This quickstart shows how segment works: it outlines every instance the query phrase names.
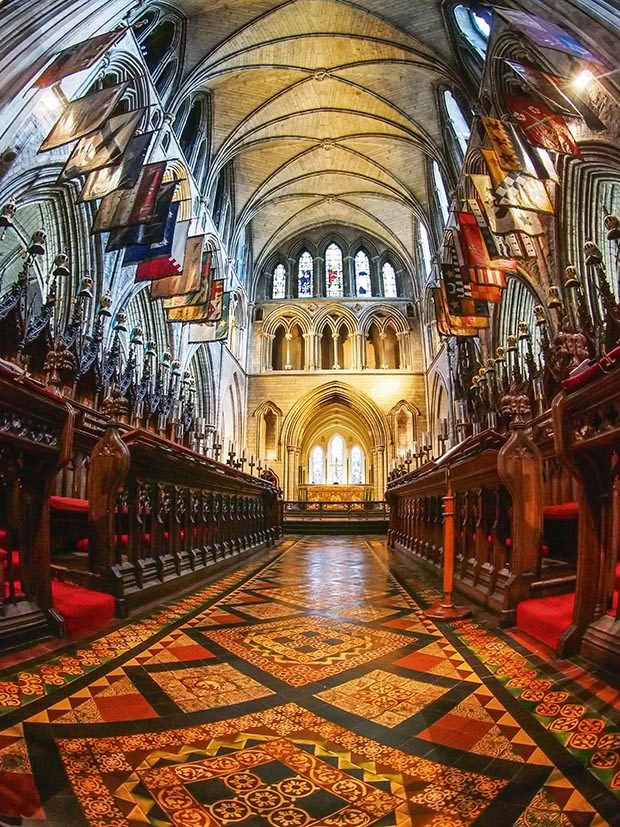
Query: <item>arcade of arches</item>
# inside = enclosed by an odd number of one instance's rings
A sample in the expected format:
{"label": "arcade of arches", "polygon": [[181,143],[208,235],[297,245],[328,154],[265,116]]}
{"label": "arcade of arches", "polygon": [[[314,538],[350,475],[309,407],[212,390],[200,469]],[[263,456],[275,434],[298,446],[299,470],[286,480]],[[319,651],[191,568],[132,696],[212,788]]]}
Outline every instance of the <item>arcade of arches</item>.
{"label": "arcade of arches", "polygon": [[612,0],[0,0],[0,825],[67,827],[496,827],[620,827],[620,6]]}

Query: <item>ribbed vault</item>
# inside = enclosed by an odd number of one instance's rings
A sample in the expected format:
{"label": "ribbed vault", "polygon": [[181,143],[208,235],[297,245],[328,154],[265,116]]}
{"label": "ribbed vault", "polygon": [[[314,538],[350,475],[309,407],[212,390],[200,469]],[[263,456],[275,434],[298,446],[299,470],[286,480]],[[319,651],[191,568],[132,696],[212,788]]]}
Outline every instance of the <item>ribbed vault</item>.
{"label": "ribbed vault", "polygon": [[207,190],[213,198],[220,173],[229,162],[235,167],[235,240],[251,225],[256,271],[276,246],[308,227],[323,223],[348,224],[382,239],[411,264],[417,219],[428,213],[427,162],[430,157],[444,167],[441,130],[437,110],[435,88],[440,82],[459,87],[438,0],[427,0],[421,8],[413,8],[409,0],[347,2],[343,0],[289,0],[285,2],[233,2],[218,10],[218,2],[187,0],[184,5],[191,19],[185,80],[176,94],[173,109],[198,89],[210,92],[212,104],[212,138]]}

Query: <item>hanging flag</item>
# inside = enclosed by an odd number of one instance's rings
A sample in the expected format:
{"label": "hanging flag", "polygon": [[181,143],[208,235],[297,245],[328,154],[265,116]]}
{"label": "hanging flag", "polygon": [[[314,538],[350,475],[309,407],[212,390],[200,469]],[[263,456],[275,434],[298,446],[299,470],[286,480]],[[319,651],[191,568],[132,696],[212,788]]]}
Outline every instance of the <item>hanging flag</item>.
{"label": "hanging flag", "polygon": [[499,258],[491,260],[476,218],[472,213],[462,211],[457,213],[460,230],[461,247],[465,255],[466,266],[470,268],[492,268],[497,270],[512,271],[516,269],[516,262],[510,258]]}
{"label": "hanging flag", "polygon": [[549,214],[553,214],[554,210],[545,187],[543,181],[518,172],[508,173],[496,189],[495,193],[499,206],[507,206]]}
{"label": "hanging flag", "polygon": [[228,338],[229,326],[230,302],[231,293],[227,292],[223,294],[222,303],[222,311],[220,320],[211,322],[201,323],[194,323],[189,325],[189,344],[224,340]]}
{"label": "hanging flag", "polygon": [[223,288],[224,284],[223,280],[210,280],[208,278],[203,280],[203,285],[196,293],[164,299],[163,304],[170,321],[217,321],[221,317]]}
{"label": "hanging flag", "polygon": [[104,168],[88,174],[85,184],[78,198],[78,202],[86,202],[102,198],[118,189],[130,189],[135,186],[141,173],[145,158],[154,132],[134,136],[129,143],[121,160],[117,165]]}
{"label": "hanging flag", "polygon": [[33,84],[35,88],[44,88],[52,85],[72,74],[89,68],[125,35],[127,30],[123,28],[102,34],[81,42],[64,50],[58,54],[52,63],[39,77]]}
{"label": "hanging flag", "polygon": [[82,137],[99,128],[106,120],[124,93],[128,84],[124,82],[115,86],[100,90],[87,96],[71,101],[65,108],[62,114],[39,148],[39,152],[47,151]]}
{"label": "hanging flag", "polygon": [[572,156],[580,157],[580,151],[566,123],[562,117],[554,113],[545,105],[524,96],[508,95],[506,99],[508,107],[519,125],[523,134],[530,143],[548,150]]}
{"label": "hanging flag", "polygon": [[500,167],[503,171],[520,171],[523,167],[516,153],[510,136],[504,123],[497,118],[483,117],[481,119]]}
{"label": "hanging flag", "polygon": [[131,226],[114,230],[110,233],[106,247],[106,252],[125,249],[122,265],[124,267],[171,253],[176,221],[180,206],[179,202],[171,203],[176,186],[176,181],[166,184],[162,184],[158,194],[153,219],[150,223]]}
{"label": "hanging flag", "polygon": [[491,179],[488,175],[474,174],[469,174],[489,222],[489,226],[493,233],[498,236],[517,231],[531,236],[542,235],[544,231],[539,218],[535,213],[515,208],[496,205],[494,192]]}
{"label": "hanging flag", "polygon": [[62,182],[104,167],[118,164],[129,142],[133,136],[147,108],[140,108],[110,119],[97,131],[81,139],[73,150],[60,174],[58,181]]}
{"label": "hanging flag", "polygon": [[144,281],[151,281],[180,275],[183,271],[185,252],[191,220],[177,221],[174,230],[171,254],[138,263],[134,280],[136,283]]}
{"label": "hanging flag", "polygon": [[512,60],[504,59],[504,62],[518,74],[539,98],[540,98],[556,113],[567,117],[580,118],[580,113],[573,103],[561,89],[562,78],[552,74]]}
{"label": "hanging flag", "polygon": [[208,321],[210,312],[209,300],[211,293],[211,263],[214,251],[205,248],[202,255],[201,270],[201,286],[197,291],[185,295],[164,299],[163,304],[169,322]]}
{"label": "hanging flag", "polygon": [[204,235],[188,237],[186,245],[182,273],[175,276],[153,280],[151,286],[151,298],[163,298],[192,293],[200,287],[201,279],[201,268],[203,248],[205,239]]}
{"label": "hanging flag", "polygon": [[550,49],[563,52],[603,67],[607,65],[581,44],[571,35],[558,25],[550,21],[531,14],[514,9],[494,6],[493,11],[509,22],[513,26],[523,33],[531,40],[539,46]]}
{"label": "hanging flag", "polygon": [[485,211],[478,198],[469,198],[467,201],[470,211],[474,215],[483,238],[491,260],[498,258],[510,258],[510,253],[509,248],[502,236],[495,235],[490,228]]}
{"label": "hanging flag", "polygon": [[[454,317],[450,316],[445,299],[445,293],[442,287],[432,288],[432,292],[434,300],[438,331],[441,335],[450,336],[479,336],[479,328],[488,327],[488,319],[483,318],[471,320],[459,316]],[[479,327],[477,322],[480,322]]]}
{"label": "hanging flag", "polygon": [[99,209],[95,217],[92,228],[93,233],[108,231],[137,224],[145,224],[152,221],[157,200],[157,196],[166,166],[166,161],[161,161],[144,166],[136,185],[130,190],[116,190],[102,199]]}
{"label": "hanging flag", "polygon": [[448,311],[451,316],[488,316],[489,310],[485,302],[472,297],[471,288],[471,283],[464,281],[460,268],[456,268],[446,264],[441,264],[441,271],[442,282],[444,286]]}

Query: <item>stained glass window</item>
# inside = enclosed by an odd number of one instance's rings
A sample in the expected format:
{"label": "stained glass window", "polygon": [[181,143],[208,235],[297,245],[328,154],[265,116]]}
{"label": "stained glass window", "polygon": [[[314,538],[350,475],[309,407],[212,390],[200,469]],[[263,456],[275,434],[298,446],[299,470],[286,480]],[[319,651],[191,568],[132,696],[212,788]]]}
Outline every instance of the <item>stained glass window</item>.
{"label": "stained glass window", "polygon": [[355,445],[351,450],[350,457],[350,480],[351,484],[364,484],[363,453],[359,445]]}
{"label": "stained glass window", "polygon": [[487,10],[479,9],[475,11],[464,4],[459,4],[454,9],[455,20],[462,34],[476,51],[481,58],[485,57],[491,30],[491,10]]}
{"label": "stained glass window", "polygon": [[312,255],[306,250],[301,253],[298,265],[298,296],[301,298],[308,297],[312,297],[313,263]]}
{"label": "stained glass window", "polygon": [[316,445],[313,449],[310,456],[310,466],[309,470],[310,484],[320,484],[324,483],[324,452],[320,445]]}
{"label": "stained glass window", "polygon": [[355,257],[355,267],[356,289],[357,296],[372,296],[370,276],[370,267],[369,258],[363,250],[359,250]]}
{"label": "stained glass window", "polygon": [[328,463],[329,467],[328,478],[329,483],[346,483],[345,454],[345,446],[344,439],[339,435],[334,435],[330,441],[328,451]]}
{"label": "stained glass window", "polygon": [[341,297],[343,294],[343,261],[342,252],[337,244],[333,243],[327,247],[325,254],[326,282],[326,293],[328,297]]}
{"label": "stained glass window", "polygon": [[278,264],[275,268],[273,274],[273,284],[272,299],[280,299],[285,298],[286,290],[286,272],[285,268],[282,264]]}
{"label": "stained glass window", "polygon": [[446,109],[454,135],[464,156],[466,151],[471,133],[469,125],[463,114],[461,108],[450,90],[444,91],[444,98]]}
{"label": "stained glass window", "polygon": [[391,263],[385,262],[382,268],[382,273],[384,296],[390,298],[397,298],[397,291],[396,276],[394,268]]}
{"label": "stained glass window", "polygon": [[422,252],[422,257],[425,269],[425,274],[426,276],[430,275],[432,264],[432,257],[428,232],[424,224],[420,222],[419,227],[420,237],[420,241]]}
{"label": "stained glass window", "polygon": [[447,223],[449,215],[449,202],[447,193],[441,172],[438,163],[433,159],[432,166],[432,171],[435,190],[442,215],[445,223]]}

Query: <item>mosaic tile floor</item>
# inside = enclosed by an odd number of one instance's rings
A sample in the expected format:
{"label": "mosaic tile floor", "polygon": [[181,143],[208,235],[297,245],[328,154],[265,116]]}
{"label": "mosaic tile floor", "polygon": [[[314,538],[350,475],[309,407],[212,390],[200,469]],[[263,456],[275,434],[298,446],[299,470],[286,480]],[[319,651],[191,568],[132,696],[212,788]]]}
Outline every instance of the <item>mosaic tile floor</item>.
{"label": "mosaic tile floor", "polygon": [[110,632],[0,673],[0,825],[75,827],[232,827],[468,827],[472,825],[535,827],[596,827],[620,824],[620,718],[616,689],[596,676],[573,681],[565,664],[557,668],[510,637],[473,620],[437,627],[422,611],[438,597],[435,584],[400,560],[392,558],[378,538],[287,539],[279,548],[240,565],[201,590]]}

